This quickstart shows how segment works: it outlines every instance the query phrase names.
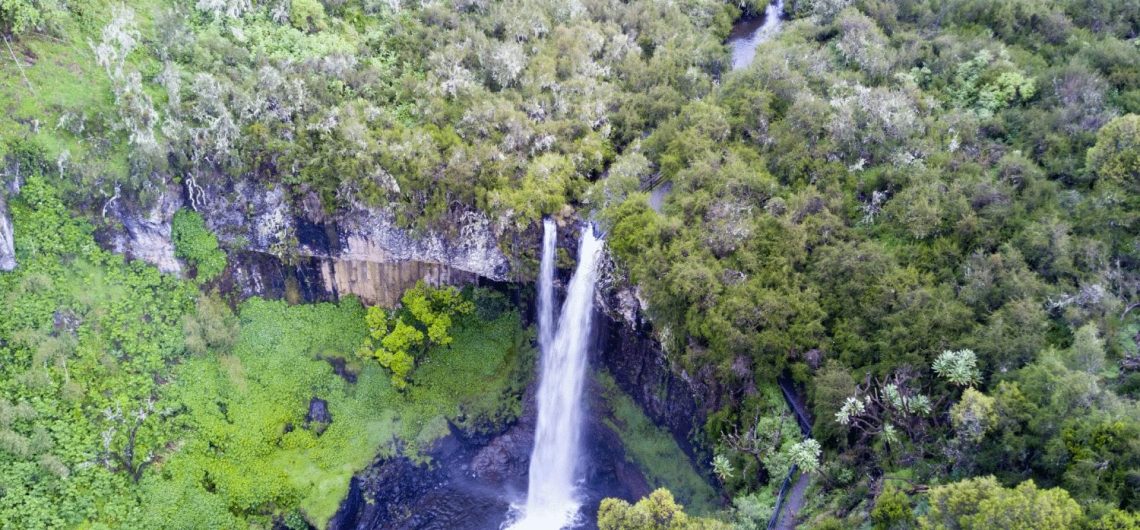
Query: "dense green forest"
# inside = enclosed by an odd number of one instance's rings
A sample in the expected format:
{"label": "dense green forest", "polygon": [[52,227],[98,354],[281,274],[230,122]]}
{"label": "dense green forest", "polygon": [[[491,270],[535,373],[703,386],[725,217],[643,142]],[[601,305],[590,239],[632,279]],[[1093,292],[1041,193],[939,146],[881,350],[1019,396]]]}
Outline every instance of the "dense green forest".
{"label": "dense green forest", "polygon": [[[472,436],[487,435],[518,419],[535,367],[534,332],[518,302],[491,288],[414,286],[394,308],[368,307],[352,296],[315,305],[239,297],[224,287],[242,238],[221,237],[199,210],[209,193],[246,181],[286,193],[288,204],[317,218],[361,208],[388,211],[409,234],[450,233],[466,214],[483,215],[524,280],[537,251],[517,246],[546,217],[596,221],[608,237],[607,286],[634,291],[672,370],[706,391],[707,421],[688,436],[697,466],[675,466],[679,442],[646,418],[606,373],[596,375],[612,409],[608,422],[655,490],[642,500],[603,500],[597,517],[600,529],[766,528],[792,465],[808,486],[798,517],[803,528],[1140,528],[1140,3],[1136,0],[785,0],[782,31],[758,48],[752,65],[734,71],[724,41],[735,21],[764,12],[763,0],[196,0],[0,0],[0,217],[10,217],[17,267],[0,278],[0,528],[324,528],[349,490],[349,479],[376,459],[400,453],[427,462],[424,450],[456,428]],[[109,208],[150,209],[173,189],[185,195],[168,232],[183,273],[172,274],[112,252],[104,242],[125,228]],[[804,440],[776,384],[782,374],[806,391],[813,432]],[[668,191],[658,209],[651,191]]]}

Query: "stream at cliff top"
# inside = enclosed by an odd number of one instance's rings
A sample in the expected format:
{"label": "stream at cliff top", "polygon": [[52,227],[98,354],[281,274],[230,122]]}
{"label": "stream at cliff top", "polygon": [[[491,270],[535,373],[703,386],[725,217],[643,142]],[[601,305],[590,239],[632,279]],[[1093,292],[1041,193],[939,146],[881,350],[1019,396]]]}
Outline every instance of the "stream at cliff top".
{"label": "stream at cliff top", "polygon": [[731,49],[732,59],[732,69],[736,70],[749,66],[753,60],[757,47],[777,34],[782,24],[783,0],[778,0],[768,5],[762,16],[742,19],[735,24],[726,41],[726,45]]}
{"label": "stream at cliff top", "polygon": [[[732,61],[732,70],[740,70],[750,65],[754,59],[757,47],[775,36],[780,30],[783,22],[782,17],[784,4],[784,0],[777,0],[769,4],[762,15],[743,18],[735,22],[725,44],[730,49]],[[669,181],[661,181],[651,189],[649,203],[652,209],[658,213],[662,212],[666,199],[672,190],[673,183]]]}

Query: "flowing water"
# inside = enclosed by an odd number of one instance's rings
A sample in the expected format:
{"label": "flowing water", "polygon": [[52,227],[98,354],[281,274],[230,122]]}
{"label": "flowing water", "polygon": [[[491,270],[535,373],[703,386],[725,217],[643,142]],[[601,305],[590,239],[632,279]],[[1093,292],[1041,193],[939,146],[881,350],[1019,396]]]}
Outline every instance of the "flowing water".
{"label": "flowing water", "polygon": [[555,249],[553,228],[549,220],[545,228],[542,262],[539,283],[539,310],[541,367],[537,400],[537,421],[534,446],[530,462],[528,495],[520,519],[510,528],[520,530],[552,530],[575,526],[578,522],[582,499],[577,483],[580,479],[580,451],[583,414],[582,392],[585,378],[598,263],[605,241],[595,236],[592,226],[584,226],[580,242],[577,268],[569,284],[556,329],[551,332],[541,328],[553,322],[553,256]]}
{"label": "flowing water", "polygon": [[541,255],[540,274],[538,281],[538,311],[539,343],[541,355],[545,356],[553,341],[554,333],[554,296],[553,291],[554,261],[557,250],[557,228],[553,219],[544,219],[544,231]]}
{"label": "flowing water", "polygon": [[749,66],[755,55],[756,47],[777,34],[782,23],[781,16],[783,9],[783,0],[778,0],[768,5],[763,16],[739,21],[733,28],[726,42],[732,52],[732,68],[736,70]]}

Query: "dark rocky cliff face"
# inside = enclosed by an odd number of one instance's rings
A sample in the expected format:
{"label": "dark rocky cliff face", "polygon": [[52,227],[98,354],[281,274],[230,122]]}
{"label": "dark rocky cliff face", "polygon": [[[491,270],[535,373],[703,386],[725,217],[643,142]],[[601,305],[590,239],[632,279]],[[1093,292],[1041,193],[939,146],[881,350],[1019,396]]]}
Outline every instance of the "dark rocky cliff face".
{"label": "dark rocky cliff face", "polygon": [[610,317],[600,310],[601,315],[597,320],[601,325],[598,350],[600,362],[615,379],[619,387],[635,401],[655,424],[666,427],[690,457],[696,457],[691,439],[702,426],[709,412],[698,401],[700,393],[691,382],[685,380],[671,369],[659,344],[652,336],[646,324],[631,325],[623,319]]}
{"label": "dark rocky cliff face", "polygon": [[[525,398],[524,414],[518,421],[493,435],[473,438],[453,427],[450,435],[438,441],[428,453],[431,464],[417,464],[405,456],[382,458],[352,479],[349,494],[329,524],[330,530],[415,529],[450,529],[497,530],[507,520],[512,504],[524,503],[527,488],[529,460],[534,438],[535,410],[532,390]],[[627,460],[619,437],[608,428],[600,415],[591,415],[584,432],[584,468],[586,491],[582,492],[585,504],[583,528],[594,528],[597,506],[604,497],[617,497],[634,500],[649,493],[649,485],[635,466]],[[600,410],[605,406],[599,402],[602,393],[592,381],[586,392],[594,401],[587,406]]]}
{"label": "dark rocky cliff face", "polygon": [[354,294],[366,302],[388,306],[396,304],[401,293],[420,279],[436,285],[473,283],[481,280],[504,281],[510,279],[512,266],[498,244],[501,234],[483,214],[468,211],[455,213],[447,233],[432,231],[414,233],[398,226],[391,212],[361,205],[331,215],[313,201],[292,204],[280,188],[270,188],[251,180],[232,180],[193,189],[170,185],[149,208],[136,205],[125,199],[111,204],[101,239],[114,251],[151,263],[164,272],[180,273],[183,265],[175,258],[171,235],[171,219],[181,206],[199,211],[228,254],[230,265],[221,281],[223,289],[244,298],[255,296],[289,299],[293,302],[331,300],[347,294]]}

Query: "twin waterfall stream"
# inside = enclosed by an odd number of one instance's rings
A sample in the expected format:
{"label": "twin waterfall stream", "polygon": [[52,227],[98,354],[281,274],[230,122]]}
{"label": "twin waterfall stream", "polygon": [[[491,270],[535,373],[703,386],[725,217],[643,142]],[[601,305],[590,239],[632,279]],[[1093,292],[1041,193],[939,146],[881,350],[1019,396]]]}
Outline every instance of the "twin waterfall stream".
{"label": "twin waterfall stream", "polygon": [[539,386],[537,396],[537,423],[529,470],[529,487],[525,506],[519,508],[519,518],[509,527],[513,530],[551,530],[575,526],[579,522],[581,503],[577,492],[582,420],[582,393],[587,372],[587,361],[598,263],[604,246],[604,240],[595,236],[593,228],[589,223],[582,230],[577,266],[567,290],[567,295],[555,326],[553,282],[557,232],[554,221],[544,220],[544,234],[538,290],[538,312],[540,359]]}

